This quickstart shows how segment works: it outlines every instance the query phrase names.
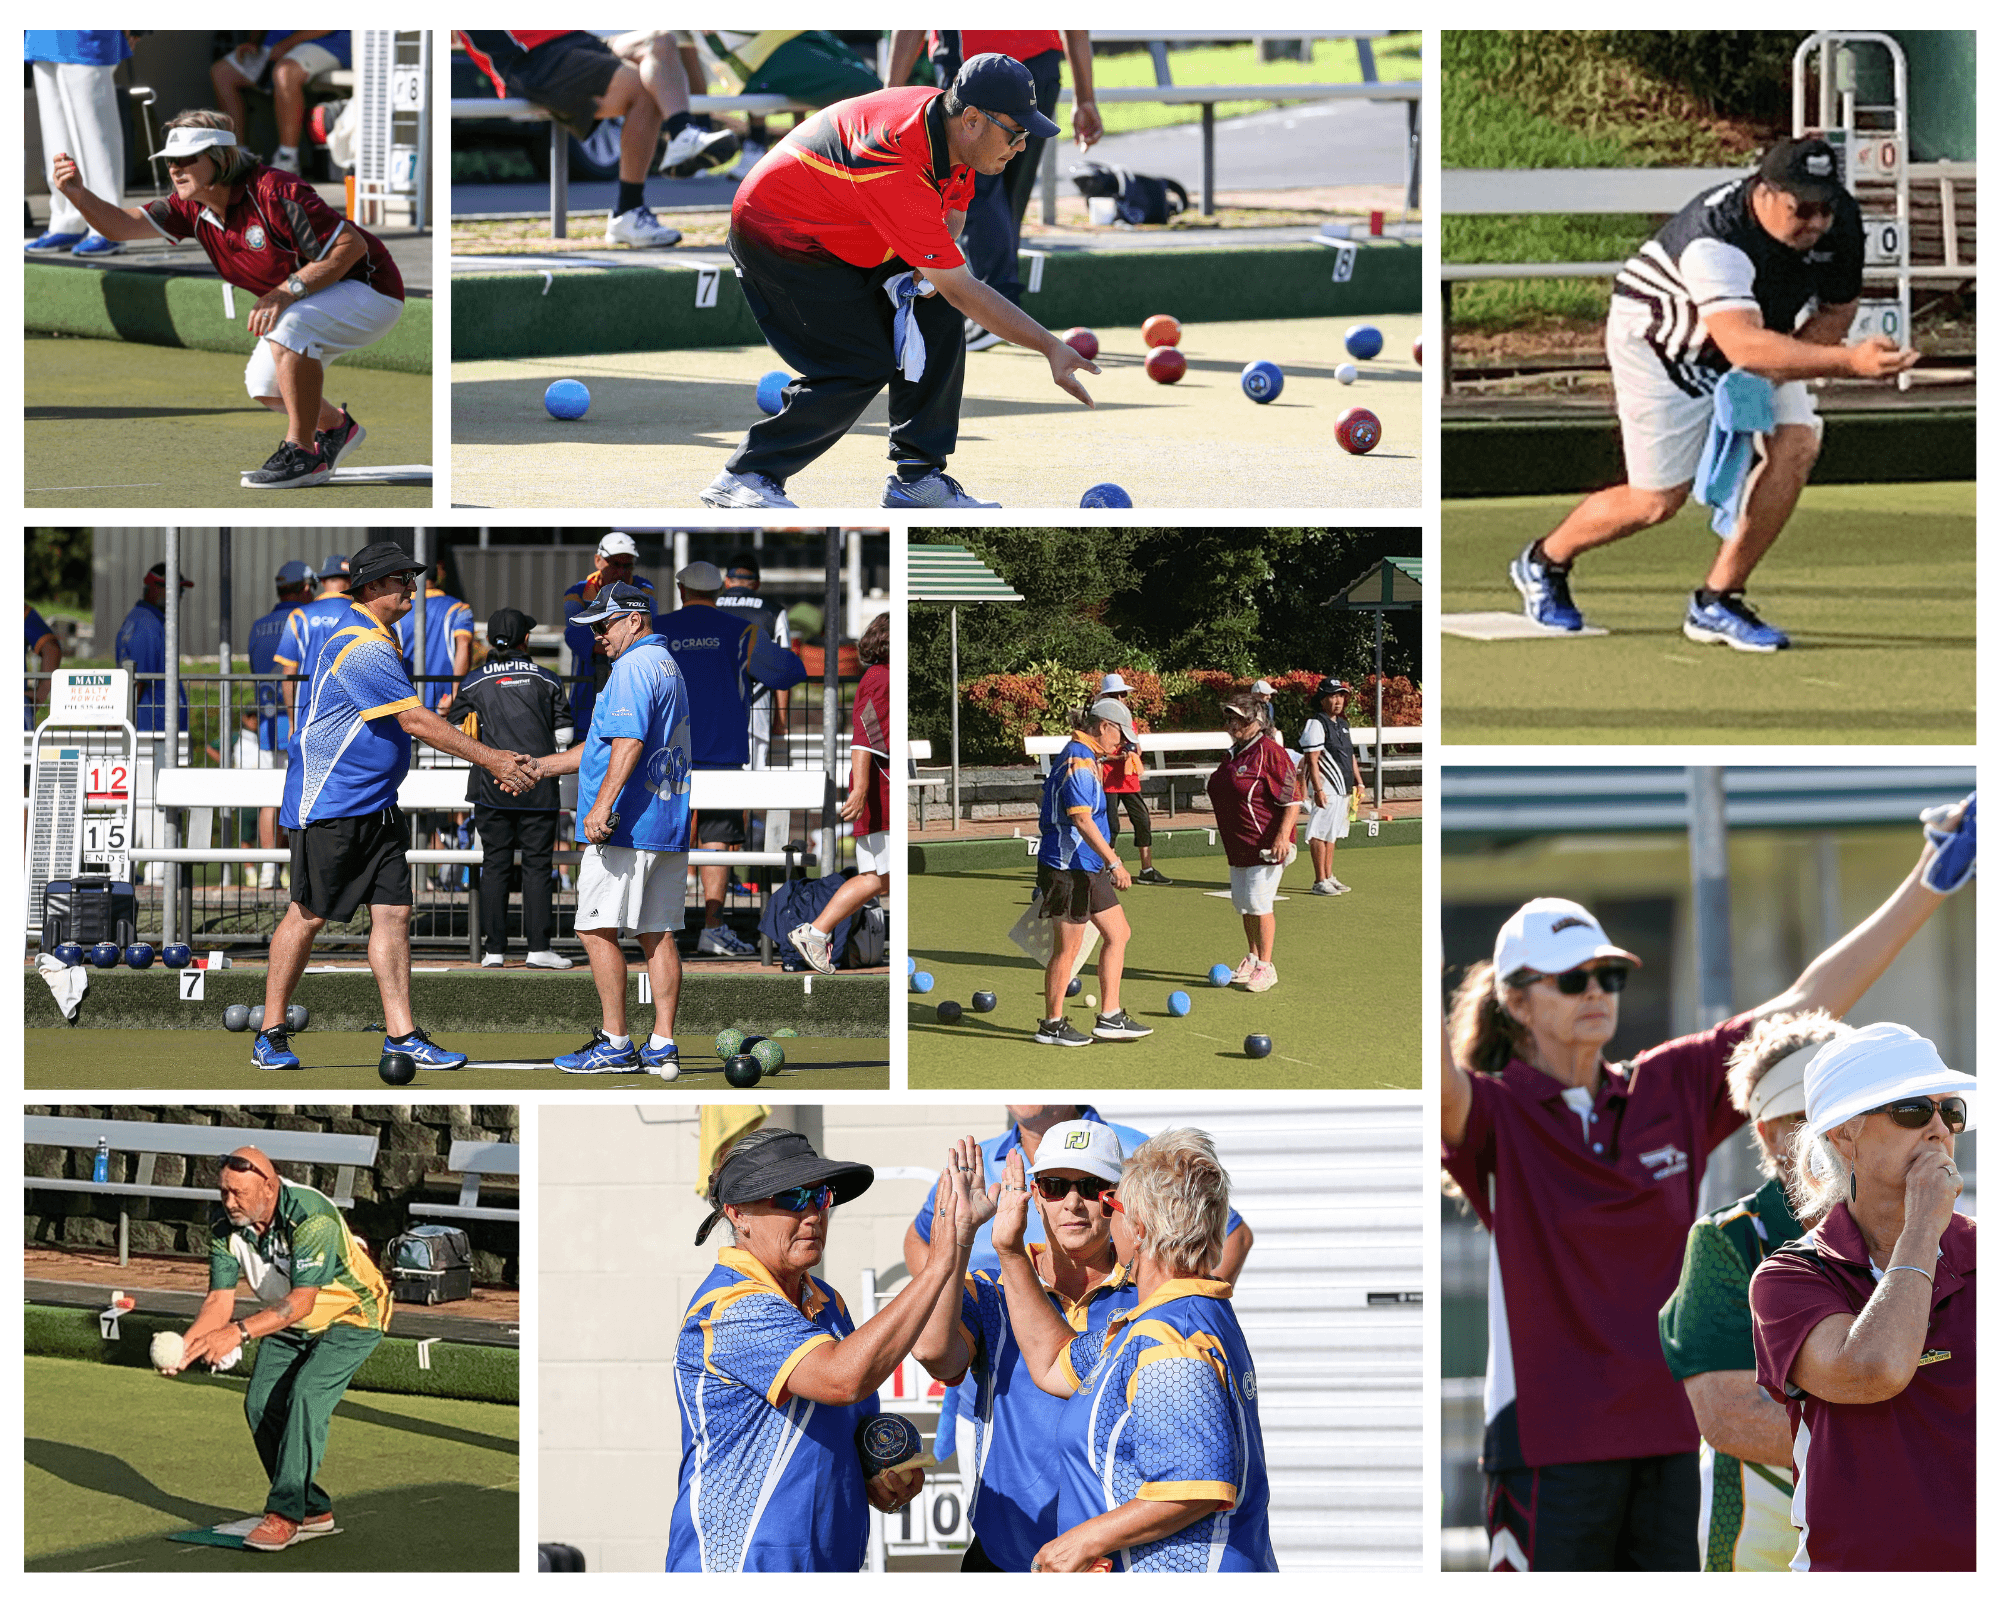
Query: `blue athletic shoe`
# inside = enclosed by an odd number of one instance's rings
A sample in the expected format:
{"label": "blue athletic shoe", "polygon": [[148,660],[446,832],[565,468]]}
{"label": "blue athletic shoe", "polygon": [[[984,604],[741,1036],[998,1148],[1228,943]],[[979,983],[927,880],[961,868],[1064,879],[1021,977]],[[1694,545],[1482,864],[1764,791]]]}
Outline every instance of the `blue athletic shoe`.
{"label": "blue athletic shoe", "polygon": [[126,246],[121,242],[111,240],[104,236],[93,231],[74,247],[71,253],[75,256],[86,257],[105,256],[122,253]]}
{"label": "blue athletic shoe", "polygon": [[1786,634],[1762,621],[1739,594],[1725,594],[1705,605],[1692,595],[1683,628],[1684,636],[1695,643],[1724,643],[1741,652],[1770,653],[1789,648],[1790,640]]}
{"label": "blue athletic shoe", "polygon": [[671,1042],[655,1050],[649,1043],[639,1048],[638,1057],[641,1067],[648,1072],[670,1081],[678,1077],[680,1068],[677,1044]]}
{"label": "blue athletic shoe", "polygon": [[1530,543],[1510,565],[1509,576],[1522,597],[1526,616],[1538,625],[1569,631],[1581,631],[1585,623],[1569,594],[1567,570],[1533,558],[1534,544]]}
{"label": "blue athletic shoe", "polygon": [[87,236],[83,233],[66,233],[47,231],[25,246],[25,252],[52,254],[72,251]]}
{"label": "blue athletic shoe", "polygon": [[288,1032],[280,1027],[256,1034],[253,1041],[253,1064],[264,1070],[297,1069],[301,1067],[300,1059],[289,1047]]}
{"label": "blue athletic shoe", "polygon": [[384,1057],[392,1053],[409,1056],[419,1069],[454,1070],[464,1066],[468,1058],[465,1054],[446,1050],[432,1042],[424,1031],[419,1027],[403,1038],[385,1040]]}
{"label": "blue athletic shoe", "polygon": [[603,1074],[636,1073],[644,1071],[637,1048],[629,1041],[622,1049],[613,1046],[600,1030],[594,1029],[591,1041],[582,1050],[554,1058],[553,1064],[561,1071],[574,1074]]}

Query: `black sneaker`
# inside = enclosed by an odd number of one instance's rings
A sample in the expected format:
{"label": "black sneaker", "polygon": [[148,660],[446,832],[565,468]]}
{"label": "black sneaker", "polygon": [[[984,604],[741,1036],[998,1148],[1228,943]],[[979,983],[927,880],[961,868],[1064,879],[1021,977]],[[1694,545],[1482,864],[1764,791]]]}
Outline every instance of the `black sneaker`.
{"label": "black sneaker", "polygon": [[322,430],[316,433],[316,443],[330,470],[338,465],[366,440],[366,429],[351,417],[351,413],[343,405],[340,424],[333,430]]}
{"label": "black sneaker", "polygon": [[1154,1030],[1138,1024],[1131,1018],[1126,1010],[1121,1010],[1115,1013],[1099,1014],[1093,1032],[1095,1038],[1107,1040],[1131,1040],[1149,1036]]}
{"label": "black sneaker", "polygon": [[269,490],[294,489],[318,486],[326,482],[331,472],[330,465],[318,449],[308,450],[286,439],[260,469],[242,475],[241,486],[248,489]]}
{"label": "black sneaker", "polygon": [[1065,1018],[1040,1021],[1034,1040],[1037,1044],[1056,1045],[1067,1047],[1087,1046],[1092,1042],[1091,1038],[1075,1029]]}
{"label": "black sneaker", "polygon": [[1156,868],[1147,867],[1137,875],[1135,882],[1158,886],[1172,886],[1174,881],[1163,874]]}

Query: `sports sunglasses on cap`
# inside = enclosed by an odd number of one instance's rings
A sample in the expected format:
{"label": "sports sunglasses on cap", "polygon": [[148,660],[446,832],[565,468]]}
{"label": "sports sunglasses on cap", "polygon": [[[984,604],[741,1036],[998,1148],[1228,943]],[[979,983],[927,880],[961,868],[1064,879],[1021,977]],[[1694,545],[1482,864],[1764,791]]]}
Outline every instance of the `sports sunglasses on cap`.
{"label": "sports sunglasses on cap", "polygon": [[1085,1202],[1094,1202],[1116,1188],[1115,1184],[1093,1177],[1073,1179],[1050,1175],[1035,1177],[1034,1182],[1037,1191],[1046,1202],[1057,1203],[1066,1198],[1073,1187]]}
{"label": "sports sunglasses on cap", "polygon": [[1920,1096],[1890,1103],[1870,1110],[1867,1115],[1888,1114],[1899,1128],[1915,1131],[1927,1128],[1934,1114],[1941,1117],[1947,1130],[1955,1134],[1963,1130],[1966,1122],[1966,1106],[1963,1098],[1955,1096],[1936,1101]]}

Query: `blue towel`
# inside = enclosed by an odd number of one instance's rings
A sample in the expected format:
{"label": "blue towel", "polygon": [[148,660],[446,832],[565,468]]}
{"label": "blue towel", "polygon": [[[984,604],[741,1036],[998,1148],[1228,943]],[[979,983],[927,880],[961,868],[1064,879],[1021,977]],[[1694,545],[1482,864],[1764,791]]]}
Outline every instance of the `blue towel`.
{"label": "blue towel", "polygon": [[935,286],[927,282],[919,284],[913,271],[906,271],[886,281],[883,287],[895,309],[893,337],[895,357],[904,377],[911,382],[921,381],[926,365],[926,345],[915,320],[915,299],[935,292]]}
{"label": "blue towel", "polygon": [[1735,368],[1722,377],[1715,392],[1715,415],[1697,470],[1693,494],[1698,502],[1713,508],[1711,526],[1725,540],[1733,537],[1745,504],[1750,481],[1763,452],[1757,438],[1775,430],[1774,387],[1768,380]]}

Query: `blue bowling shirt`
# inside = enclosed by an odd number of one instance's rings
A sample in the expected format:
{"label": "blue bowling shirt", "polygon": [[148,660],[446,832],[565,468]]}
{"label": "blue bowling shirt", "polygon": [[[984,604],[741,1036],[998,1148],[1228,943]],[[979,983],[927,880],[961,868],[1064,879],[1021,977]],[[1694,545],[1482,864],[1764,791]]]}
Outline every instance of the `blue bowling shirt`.
{"label": "blue bowling shirt", "polygon": [[1224,1506],[1165,1538],[1114,1553],[1113,1571],[1156,1572],[1277,1571],[1268,1525],[1268,1487],[1253,1365],[1231,1306],[1229,1284],[1207,1279],[1174,1279],[1099,1330],[1078,1333],[1058,1359],[1058,1371],[1074,1388],[1062,1411],[1058,1447],[1063,1478],[1059,1514],[1061,1532],[1134,1500],[1221,1500]]}
{"label": "blue bowling shirt", "polygon": [[293,829],[318,821],[383,812],[395,804],[398,789],[410,766],[412,740],[399,724],[399,714],[420,704],[392,633],[359,604],[350,606],[350,622],[324,641],[310,687],[309,699],[300,703],[299,727],[288,769],[280,822]]}
{"label": "blue bowling shirt", "polygon": [[[958,1408],[971,1413],[976,1443],[966,1474],[973,1484],[967,1515],[985,1555],[1004,1571],[1027,1572],[1036,1553],[1059,1533],[1058,1508],[1062,1479],[1061,1463],[1049,1446],[1059,1431],[1068,1401],[1040,1390],[1027,1368],[1008,1319],[1005,1289],[996,1270],[981,1270],[967,1276],[961,1300],[960,1330],[973,1354]],[[1074,1303],[1052,1289],[1047,1298],[1076,1333],[1102,1335],[1114,1316],[1135,1306],[1139,1297],[1127,1265],[1120,1263],[1106,1280]],[[1030,1245],[1030,1258],[1046,1253],[1046,1246]]]}
{"label": "blue bowling shirt", "polygon": [[350,624],[355,602],[348,593],[321,598],[294,609],[287,621],[285,633],[273,657],[273,669],[301,679],[295,686],[294,704],[297,709],[305,706],[310,690],[310,678],[321,646],[327,637]]}
{"label": "blue bowling shirt", "polygon": [[786,1381],[802,1359],[819,1346],[851,1335],[855,1328],[841,1297],[823,1281],[807,1277],[803,1305],[793,1304],[759,1260],[744,1249],[727,1246],[689,1304],[676,1342],[674,1380],[682,1431],[678,1492],[671,1518],[667,1571],[858,1571],[866,1554],[869,1510],[854,1434],[862,1419],[880,1411],[874,1393],[850,1407],[827,1406],[789,1393]]}
{"label": "blue bowling shirt", "polygon": [[578,843],[589,843],[584,826],[607,776],[614,738],[639,739],[643,744],[640,760],[613,805],[619,824],[604,846],[680,853],[689,849],[691,803],[690,722],[687,691],[673,656],[655,635],[645,635],[626,648],[616,659],[586,735],[580,767],[575,837]]}
{"label": "blue bowling shirt", "polygon": [[[165,673],[165,610],[141,600],[130,610],[115,638],[114,660],[136,675]],[[164,679],[158,678],[138,683],[134,725],[136,732],[163,733]],[[183,682],[179,691],[179,731],[188,730],[188,692]]]}
{"label": "blue bowling shirt", "polygon": [[[570,707],[577,738],[581,739],[587,731],[597,695],[595,662],[604,658],[595,655],[595,637],[587,625],[576,624],[571,618],[594,602],[596,589],[590,587],[597,574],[593,573],[565,589],[562,602],[565,621],[565,639],[575,680],[570,687]],[[656,595],[655,585],[650,580],[636,574],[626,582],[650,595]],[[656,605],[654,625],[658,622]]]}
{"label": "blue bowling shirt", "polygon": [[1051,771],[1043,786],[1039,825],[1041,834],[1037,862],[1055,869],[1097,872],[1107,864],[1086,842],[1077,828],[1074,813],[1085,812],[1095,820],[1100,836],[1109,839],[1108,803],[1102,780],[1102,752],[1092,739],[1078,732],[1052,762]]}
{"label": "blue bowling shirt", "polygon": [[396,637],[411,677],[428,677],[440,680],[417,684],[425,709],[436,710],[438,702],[454,691],[456,674],[455,647],[459,638],[472,638],[475,630],[471,607],[464,601],[431,587],[424,596],[426,611],[425,655],[421,664],[416,657],[415,605],[396,623]]}
{"label": "blue bowling shirt", "polygon": [[[251,625],[248,642],[248,654],[251,670],[260,675],[286,670],[278,666],[278,656],[295,613],[305,609],[308,602],[296,600],[281,603]],[[259,721],[258,736],[260,749],[272,750],[290,747],[289,727],[283,707],[280,685],[274,681],[259,681],[256,685],[256,702]]]}
{"label": "blue bowling shirt", "polygon": [[114,66],[131,56],[132,52],[124,30],[25,30],[25,60],[31,62]]}
{"label": "blue bowling shirt", "polygon": [[687,683],[693,714],[693,764],[700,769],[741,769],[749,761],[749,730],[753,682],[784,690],[804,680],[804,661],[795,653],[777,646],[751,616],[705,604],[691,604],[655,620],[655,632],[669,647]]}

